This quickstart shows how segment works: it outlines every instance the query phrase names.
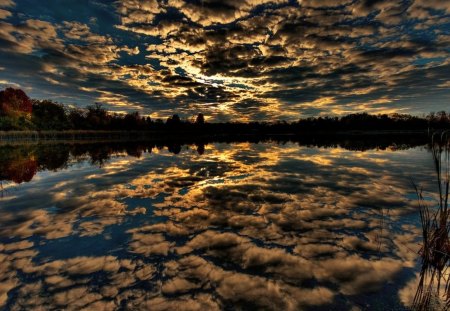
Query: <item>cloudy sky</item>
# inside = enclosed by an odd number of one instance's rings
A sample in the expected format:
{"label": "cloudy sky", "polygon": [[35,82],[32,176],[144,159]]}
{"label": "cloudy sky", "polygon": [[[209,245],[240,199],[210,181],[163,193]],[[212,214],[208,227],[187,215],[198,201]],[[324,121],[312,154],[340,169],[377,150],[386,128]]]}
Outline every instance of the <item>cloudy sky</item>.
{"label": "cloudy sky", "polygon": [[48,98],[82,107],[99,101],[114,111],[137,111],[156,117],[166,117],[174,113],[188,118],[202,111],[211,120],[294,120],[300,117],[320,115],[339,115],[356,112],[383,113],[397,112],[419,114],[450,108],[450,0],[160,0],[0,0],[0,89],[8,86],[21,87],[33,98]]}

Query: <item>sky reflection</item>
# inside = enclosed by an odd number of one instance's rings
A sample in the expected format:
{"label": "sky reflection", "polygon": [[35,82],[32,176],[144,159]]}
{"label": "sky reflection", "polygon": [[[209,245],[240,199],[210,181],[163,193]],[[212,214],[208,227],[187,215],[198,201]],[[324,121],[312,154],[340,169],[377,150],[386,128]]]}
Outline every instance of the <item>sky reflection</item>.
{"label": "sky reflection", "polygon": [[291,143],[282,145],[273,143],[253,144],[248,143],[226,144],[208,144],[203,154],[198,154],[194,147],[184,147],[178,156],[164,149],[144,152],[138,157],[117,153],[100,165],[92,165],[89,159],[70,161],[66,168],[57,171],[41,170],[30,182],[12,185],[0,200],[0,306],[10,310],[41,308],[48,309],[112,308],[166,310],[182,305],[187,310],[238,308],[277,309],[290,310],[333,307],[340,310],[361,309],[405,308],[411,301],[417,269],[418,219],[411,179],[429,189],[433,169],[430,154],[424,147],[402,150],[373,150],[361,152],[337,148],[306,147]]}

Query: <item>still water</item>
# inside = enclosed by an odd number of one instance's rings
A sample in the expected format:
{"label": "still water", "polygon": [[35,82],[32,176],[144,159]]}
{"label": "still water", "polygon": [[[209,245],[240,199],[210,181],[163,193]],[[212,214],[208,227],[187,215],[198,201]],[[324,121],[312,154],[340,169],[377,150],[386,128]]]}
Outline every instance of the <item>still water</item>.
{"label": "still water", "polygon": [[0,146],[1,167],[0,230],[0,310],[64,309],[110,310],[117,309],[184,310],[404,310],[410,305],[416,289],[419,266],[420,222],[412,180],[423,187],[426,194],[432,199],[434,176],[431,156],[426,146],[390,143],[380,146],[375,143],[368,147],[339,144],[312,144],[265,142],[260,143],[241,142],[178,145],[126,144],[63,144]]}

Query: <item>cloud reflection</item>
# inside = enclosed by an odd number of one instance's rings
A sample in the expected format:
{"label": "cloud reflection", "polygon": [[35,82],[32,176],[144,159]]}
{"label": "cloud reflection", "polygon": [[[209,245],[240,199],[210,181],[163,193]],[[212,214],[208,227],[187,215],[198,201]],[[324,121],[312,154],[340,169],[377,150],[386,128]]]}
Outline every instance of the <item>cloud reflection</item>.
{"label": "cloud reflection", "polygon": [[[289,143],[282,145],[273,143],[257,144],[240,143],[235,145],[211,144],[201,156],[193,149],[175,155],[166,150],[142,154],[140,158],[118,154],[110,158],[108,163],[100,166],[81,161],[65,170],[40,174],[36,180],[16,186],[16,197],[2,199],[0,211],[0,304],[12,310],[37,308],[90,309],[170,309],[181,305],[188,310],[242,308],[297,310],[317,306],[347,309],[360,304],[361,297],[368,297],[362,307],[375,306],[385,295],[391,304],[401,309],[408,296],[404,288],[413,277],[416,254],[417,218],[409,182],[410,176],[424,181],[430,171],[427,150],[418,148],[407,150],[374,150],[356,153],[342,148],[308,148]],[[403,161],[405,157],[414,158],[415,163]]]}

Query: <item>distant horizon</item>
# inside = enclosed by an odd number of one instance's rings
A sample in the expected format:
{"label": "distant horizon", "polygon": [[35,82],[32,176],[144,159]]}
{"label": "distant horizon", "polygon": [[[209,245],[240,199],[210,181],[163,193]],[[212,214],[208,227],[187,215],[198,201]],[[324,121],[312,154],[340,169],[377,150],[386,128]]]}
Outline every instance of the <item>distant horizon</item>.
{"label": "distant horizon", "polygon": [[137,111],[124,114],[118,114],[107,110],[100,102],[81,108],[75,108],[50,100],[40,100],[30,99],[24,91],[20,89],[8,88],[0,92],[0,131],[13,131],[48,130],[52,131],[83,130],[130,131],[134,130],[145,131],[175,132],[181,135],[187,132],[201,135],[258,133],[263,135],[272,134],[286,134],[327,131],[327,132],[360,130],[365,131],[389,130],[400,131],[415,131],[435,129],[450,129],[450,112],[443,111],[430,113],[425,116],[420,117],[407,114],[384,114],[354,113],[338,117],[325,116],[302,118],[289,122],[282,120],[265,120],[245,122],[237,118],[231,121],[223,122],[206,122],[204,114],[200,113],[193,117],[182,119],[176,112],[165,120],[142,115]]}
{"label": "distant horizon", "polygon": [[[160,120],[165,121],[175,115],[179,116],[181,120],[192,121],[200,114],[202,114],[207,122],[215,123],[232,122],[246,123],[259,122],[273,123],[280,122],[294,122],[311,118],[340,118],[352,115],[367,114],[373,116],[377,116],[386,115],[390,116],[401,115],[422,118],[426,118],[433,114],[445,113],[450,117],[450,109],[446,110],[424,112],[419,114],[413,114],[397,112],[385,113],[372,113],[361,111],[357,111],[342,115],[332,115],[328,114],[305,116],[301,116],[297,119],[290,120],[280,119],[270,121],[264,120],[249,120],[251,121],[229,120],[224,121],[216,120],[207,120],[211,117],[200,112],[193,112],[193,115],[181,115],[175,111],[166,116],[152,117],[152,113],[146,114],[141,114],[138,110],[124,111],[119,111],[108,110],[108,106],[100,102],[94,102],[83,106],[79,106],[68,103],[61,102],[48,98],[39,99],[35,98],[30,98],[31,101],[43,102],[48,101],[61,106],[65,108],[87,110],[96,105],[100,105],[109,114],[116,114],[124,116],[131,113],[139,113],[140,116],[145,118],[149,117],[153,120]],[[21,90],[20,88],[8,87],[17,90]],[[0,89],[0,92],[6,90],[7,88],[3,89]]]}

